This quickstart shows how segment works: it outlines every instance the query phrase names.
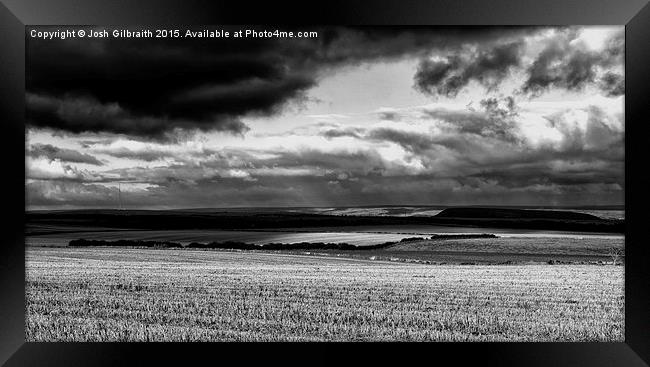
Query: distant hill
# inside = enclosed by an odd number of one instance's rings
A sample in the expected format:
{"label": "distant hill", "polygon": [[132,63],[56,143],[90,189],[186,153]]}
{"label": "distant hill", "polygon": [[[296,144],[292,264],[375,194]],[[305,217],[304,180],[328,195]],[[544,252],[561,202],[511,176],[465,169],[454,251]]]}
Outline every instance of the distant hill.
{"label": "distant hill", "polygon": [[548,210],[510,209],[512,208],[489,208],[467,207],[460,207],[458,208],[448,208],[437,214],[435,217],[444,218],[463,218],[486,219],[530,219],[565,220],[582,220],[597,221],[601,218],[590,214],[566,211]]}
{"label": "distant hill", "polygon": [[463,207],[459,208],[447,208],[437,215],[425,217],[411,216],[406,217],[394,216],[346,216],[267,210],[254,211],[249,209],[244,211],[226,210],[218,212],[199,212],[176,210],[155,211],[151,210],[79,210],[48,212],[26,212],[26,234],[41,235],[66,231],[78,232],[80,227],[109,229],[166,230],[197,229],[249,230],[354,226],[408,225],[431,225],[545,230],[618,233],[624,233],[624,220],[602,219],[589,214],[564,211],[498,208]]}

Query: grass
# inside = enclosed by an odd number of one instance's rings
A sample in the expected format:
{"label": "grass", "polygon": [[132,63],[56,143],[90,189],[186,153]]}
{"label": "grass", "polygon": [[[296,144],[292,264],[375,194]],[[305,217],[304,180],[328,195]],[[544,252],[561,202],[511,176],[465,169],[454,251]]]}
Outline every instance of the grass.
{"label": "grass", "polygon": [[623,266],[569,265],[481,266],[441,265],[436,266],[258,252],[238,252],[166,249],[80,248],[33,248],[26,251],[26,339],[32,341],[385,341],[622,341],[624,333]]}

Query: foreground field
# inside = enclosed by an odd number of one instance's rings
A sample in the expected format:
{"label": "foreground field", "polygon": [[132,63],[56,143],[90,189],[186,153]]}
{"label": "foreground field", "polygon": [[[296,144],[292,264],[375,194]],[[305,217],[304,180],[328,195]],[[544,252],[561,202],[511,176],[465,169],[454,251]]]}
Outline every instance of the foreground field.
{"label": "foreground field", "polygon": [[252,252],[97,248],[33,248],[26,251],[26,337],[28,341],[295,341],[346,340],[456,341],[622,341],[624,333],[623,266],[568,265],[487,266],[423,265]]}

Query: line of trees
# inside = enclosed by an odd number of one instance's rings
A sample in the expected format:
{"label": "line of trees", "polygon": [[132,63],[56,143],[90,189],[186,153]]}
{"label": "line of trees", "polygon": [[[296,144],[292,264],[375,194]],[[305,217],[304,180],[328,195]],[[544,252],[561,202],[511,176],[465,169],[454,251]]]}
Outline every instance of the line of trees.
{"label": "line of trees", "polygon": [[193,242],[186,246],[176,242],[164,241],[124,240],[113,240],[115,241],[78,239],[69,241],[69,246],[74,247],[99,247],[104,246],[127,247],[168,248],[222,249],[245,250],[352,250],[370,250],[384,248],[401,243],[420,241],[430,239],[456,239],[479,238],[493,238],[498,237],[492,234],[455,234],[453,235],[434,235],[427,238],[421,237],[413,237],[405,238],[397,242],[393,241],[386,242],[374,245],[360,246],[344,243],[303,242],[297,243],[271,243],[260,245],[236,241],[230,241],[202,243]]}

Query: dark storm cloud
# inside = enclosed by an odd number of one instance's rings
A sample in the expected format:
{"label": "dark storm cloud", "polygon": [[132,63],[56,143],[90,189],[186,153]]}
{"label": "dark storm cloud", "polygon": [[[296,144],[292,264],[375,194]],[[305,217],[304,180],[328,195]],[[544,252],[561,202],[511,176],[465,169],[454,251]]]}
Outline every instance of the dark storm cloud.
{"label": "dark storm cloud", "polygon": [[63,162],[92,164],[91,165],[103,166],[103,163],[93,156],[89,154],[79,152],[75,150],[56,147],[49,144],[33,144],[27,152],[27,155],[33,157],[44,157],[50,160],[54,160],[57,159]]}
{"label": "dark storm cloud", "polygon": [[[74,133],[87,132],[107,132],[160,139],[177,129],[214,130],[242,134],[248,129],[239,119],[248,115],[265,116],[279,113],[292,102],[299,103],[304,100],[306,91],[317,84],[322,74],[341,66],[373,61],[428,54],[434,50],[454,50],[461,44],[488,44],[534,32],[536,28],[494,27],[442,28],[405,28],[335,28],[319,29],[319,37],[315,39],[144,39],[123,39],[107,38],[90,40],[74,38],[63,40],[28,39],[26,78],[28,123],[32,126],[58,129]],[[488,84],[502,76],[500,64],[509,62],[508,48],[497,48],[481,55],[466,72],[467,76]]]}
{"label": "dark storm cloud", "polygon": [[[173,141],[176,137],[175,133],[180,129],[202,129],[207,126],[204,122],[188,119],[170,119],[166,117],[137,116],[126,110],[116,103],[103,104],[94,98],[86,96],[74,96],[66,95],[60,98],[29,93],[26,97],[26,102],[28,123],[34,127],[61,129],[65,131],[74,133],[91,132],[103,132],[132,135],[136,137],[145,137],[157,140]],[[235,117],[222,116],[218,118],[218,122],[209,126],[211,130],[242,134],[250,129]]]}
{"label": "dark storm cloud", "polygon": [[441,60],[424,59],[420,61],[414,78],[415,88],[426,94],[433,95],[441,95],[449,97],[454,97],[472,81],[476,81],[490,90],[494,90],[509,73],[511,69],[520,65],[524,42],[517,41],[474,51],[465,51],[461,49],[458,53],[448,56]]}
{"label": "dark storm cloud", "polygon": [[579,34],[574,28],[558,33],[554,38],[550,39],[531,65],[527,68],[527,78],[521,89],[525,94],[538,95],[552,87],[575,91],[579,91],[591,84],[599,85],[609,96],[615,96],[623,94],[623,75],[609,71],[600,82],[597,78],[599,68],[607,68],[623,64],[624,46],[624,33],[620,32],[611,37],[607,42],[605,49],[601,51],[593,51],[588,49],[583,45],[575,43]]}
{"label": "dark storm cloud", "polygon": [[[28,104],[28,112],[45,112],[27,115],[35,126],[49,126],[73,132],[88,131],[105,131],[146,136],[156,136],[177,128],[212,129],[242,133],[244,124],[234,122],[240,116],[250,113],[270,114],[276,111],[286,100],[297,96],[315,82],[308,76],[302,76],[300,70],[286,64],[278,52],[274,52],[270,42],[255,40],[147,40],[111,38],[91,41],[75,39],[52,41],[30,40],[27,65],[27,91],[40,98],[67,99],[68,104],[82,104],[86,113],[80,117],[91,122],[85,124],[71,116],[61,116],[60,107],[43,111]],[[114,127],[110,121],[118,119]]]}

